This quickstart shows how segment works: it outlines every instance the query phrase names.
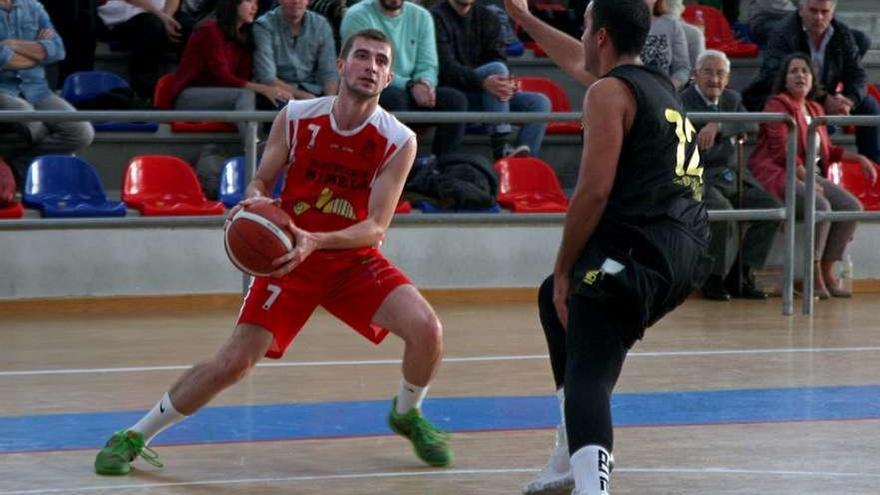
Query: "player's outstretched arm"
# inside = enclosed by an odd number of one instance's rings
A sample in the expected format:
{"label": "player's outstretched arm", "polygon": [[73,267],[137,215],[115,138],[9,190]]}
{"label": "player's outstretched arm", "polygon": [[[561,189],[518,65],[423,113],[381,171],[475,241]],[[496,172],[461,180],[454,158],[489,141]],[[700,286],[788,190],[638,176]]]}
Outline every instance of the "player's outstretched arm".
{"label": "player's outstretched arm", "polygon": [[601,218],[613,187],[624,137],[632,124],[636,109],[635,101],[629,88],[617,78],[605,78],[593,85],[588,92],[583,105],[585,142],[576,186],[571,198],[565,220],[562,240],[554,269],[554,303],[563,325],[567,325],[567,301],[570,291],[570,281],[571,271],[578,257],[585,247]]}
{"label": "player's outstretched arm", "polygon": [[584,85],[589,87],[597,80],[596,76],[585,70],[583,45],[580,41],[540,20],[529,11],[527,0],[504,0],[505,7],[509,14],[541,47],[553,61],[567,74]]}

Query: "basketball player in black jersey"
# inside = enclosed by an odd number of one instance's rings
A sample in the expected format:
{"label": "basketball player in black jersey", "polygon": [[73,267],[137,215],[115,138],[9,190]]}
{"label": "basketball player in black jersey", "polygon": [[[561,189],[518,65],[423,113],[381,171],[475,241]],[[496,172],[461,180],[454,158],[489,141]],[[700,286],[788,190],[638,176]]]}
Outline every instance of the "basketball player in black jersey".
{"label": "basketball player in black jersey", "polygon": [[700,287],[709,269],[706,253],[708,234],[707,213],[701,201],[702,173],[692,125],[685,117],[676,90],[666,75],[640,64],[639,56],[650,28],[651,13],[643,0],[593,0],[586,8],[582,44],[528,15],[524,0],[506,0],[508,11],[568,74],[590,86],[584,100],[585,143],[577,185],[572,195],[553,275],[544,282],[539,293],[539,312],[547,339],[557,389],[564,388],[564,413],[575,495],[609,494],[613,439],[610,398],[627,352],[649,326],[683,302],[694,289]]}

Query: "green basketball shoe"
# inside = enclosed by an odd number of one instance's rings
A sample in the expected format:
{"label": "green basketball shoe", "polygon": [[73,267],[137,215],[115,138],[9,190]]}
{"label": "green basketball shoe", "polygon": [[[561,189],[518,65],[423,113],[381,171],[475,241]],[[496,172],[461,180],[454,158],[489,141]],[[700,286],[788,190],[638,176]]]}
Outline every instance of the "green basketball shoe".
{"label": "green basketball shoe", "polygon": [[412,442],[415,453],[424,462],[435,467],[442,467],[450,465],[453,459],[453,454],[448,445],[449,434],[441,430],[422,417],[419,410],[412,408],[404,414],[397,414],[396,409],[397,397],[392,400],[392,406],[388,418],[388,423],[391,430],[400,435],[407,438]]}
{"label": "green basketball shoe", "polygon": [[114,433],[103,449],[97,455],[95,461],[95,472],[104,475],[123,475],[129,473],[131,469],[131,463],[139,456],[152,465],[160,468],[164,465],[159,461],[158,456],[155,452],[146,446],[144,436],[140,433],[128,430],[121,430]]}

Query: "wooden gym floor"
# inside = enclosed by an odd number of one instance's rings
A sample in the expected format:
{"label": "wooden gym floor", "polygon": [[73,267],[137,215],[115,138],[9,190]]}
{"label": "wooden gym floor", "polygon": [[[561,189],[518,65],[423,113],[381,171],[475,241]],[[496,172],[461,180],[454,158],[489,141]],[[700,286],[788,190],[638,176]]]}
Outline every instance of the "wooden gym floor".
{"label": "wooden gym floor", "polygon": [[[0,494],[371,494],[516,494],[547,458],[558,416],[543,337],[538,328],[535,306],[529,302],[437,303],[446,331],[446,359],[425,404],[425,415],[452,432],[456,461],[449,469],[431,469],[419,463],[404,440],[390,434],[383,420],[399,379],[398,359],[403,345],[393,337],[376,348],[325,314],[318,313],[282,361],[268,363],[192,418],[163,433],[153,445],[167,466],[159,471],[139,459],[131,476],[113,478],[94,475],[92,467],[95,452],[112,431],[129,426],[162,395],[186,366],[211,354],[230,332],[236,309],[156,311],[148,307],[120,311],[0,312]],[[614,399],[617,467],[612,480],[613,494],[877,494],[880,477],[880,336],[877,323],[878,295],[864,294],[849,300],[821,301],[813,318],[781,316],[781,301],[715,303],[695,298],[654,327],[629,356]]]}

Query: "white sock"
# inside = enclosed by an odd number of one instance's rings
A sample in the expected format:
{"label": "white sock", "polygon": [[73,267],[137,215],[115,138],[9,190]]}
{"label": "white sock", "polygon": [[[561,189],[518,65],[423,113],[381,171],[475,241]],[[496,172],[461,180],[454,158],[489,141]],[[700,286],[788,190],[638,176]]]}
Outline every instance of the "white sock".
{"label": "white sock", "polygon": [[571,462],[575,483],[575,490],[572,495],[610,495],[610,483],[611,455],[603,447],[596,445],[589,445],[581,448],[571,455]]}
{"label": "white sock", "polygon": [[145,442],[149,443],[154,437],[167,428],[181,421],[187,417],[176,410],[171,402],[169,394],[166,392],[156,405],[130,429],[142,434],[145,438]]}
{"label": "white sock", "polygon": [[404,414],[412,408],[420,409],[423,401],[427,393],[428,386],[421,387],[411,384],[402,378],[397,398],[396,409],[397,414]]}

